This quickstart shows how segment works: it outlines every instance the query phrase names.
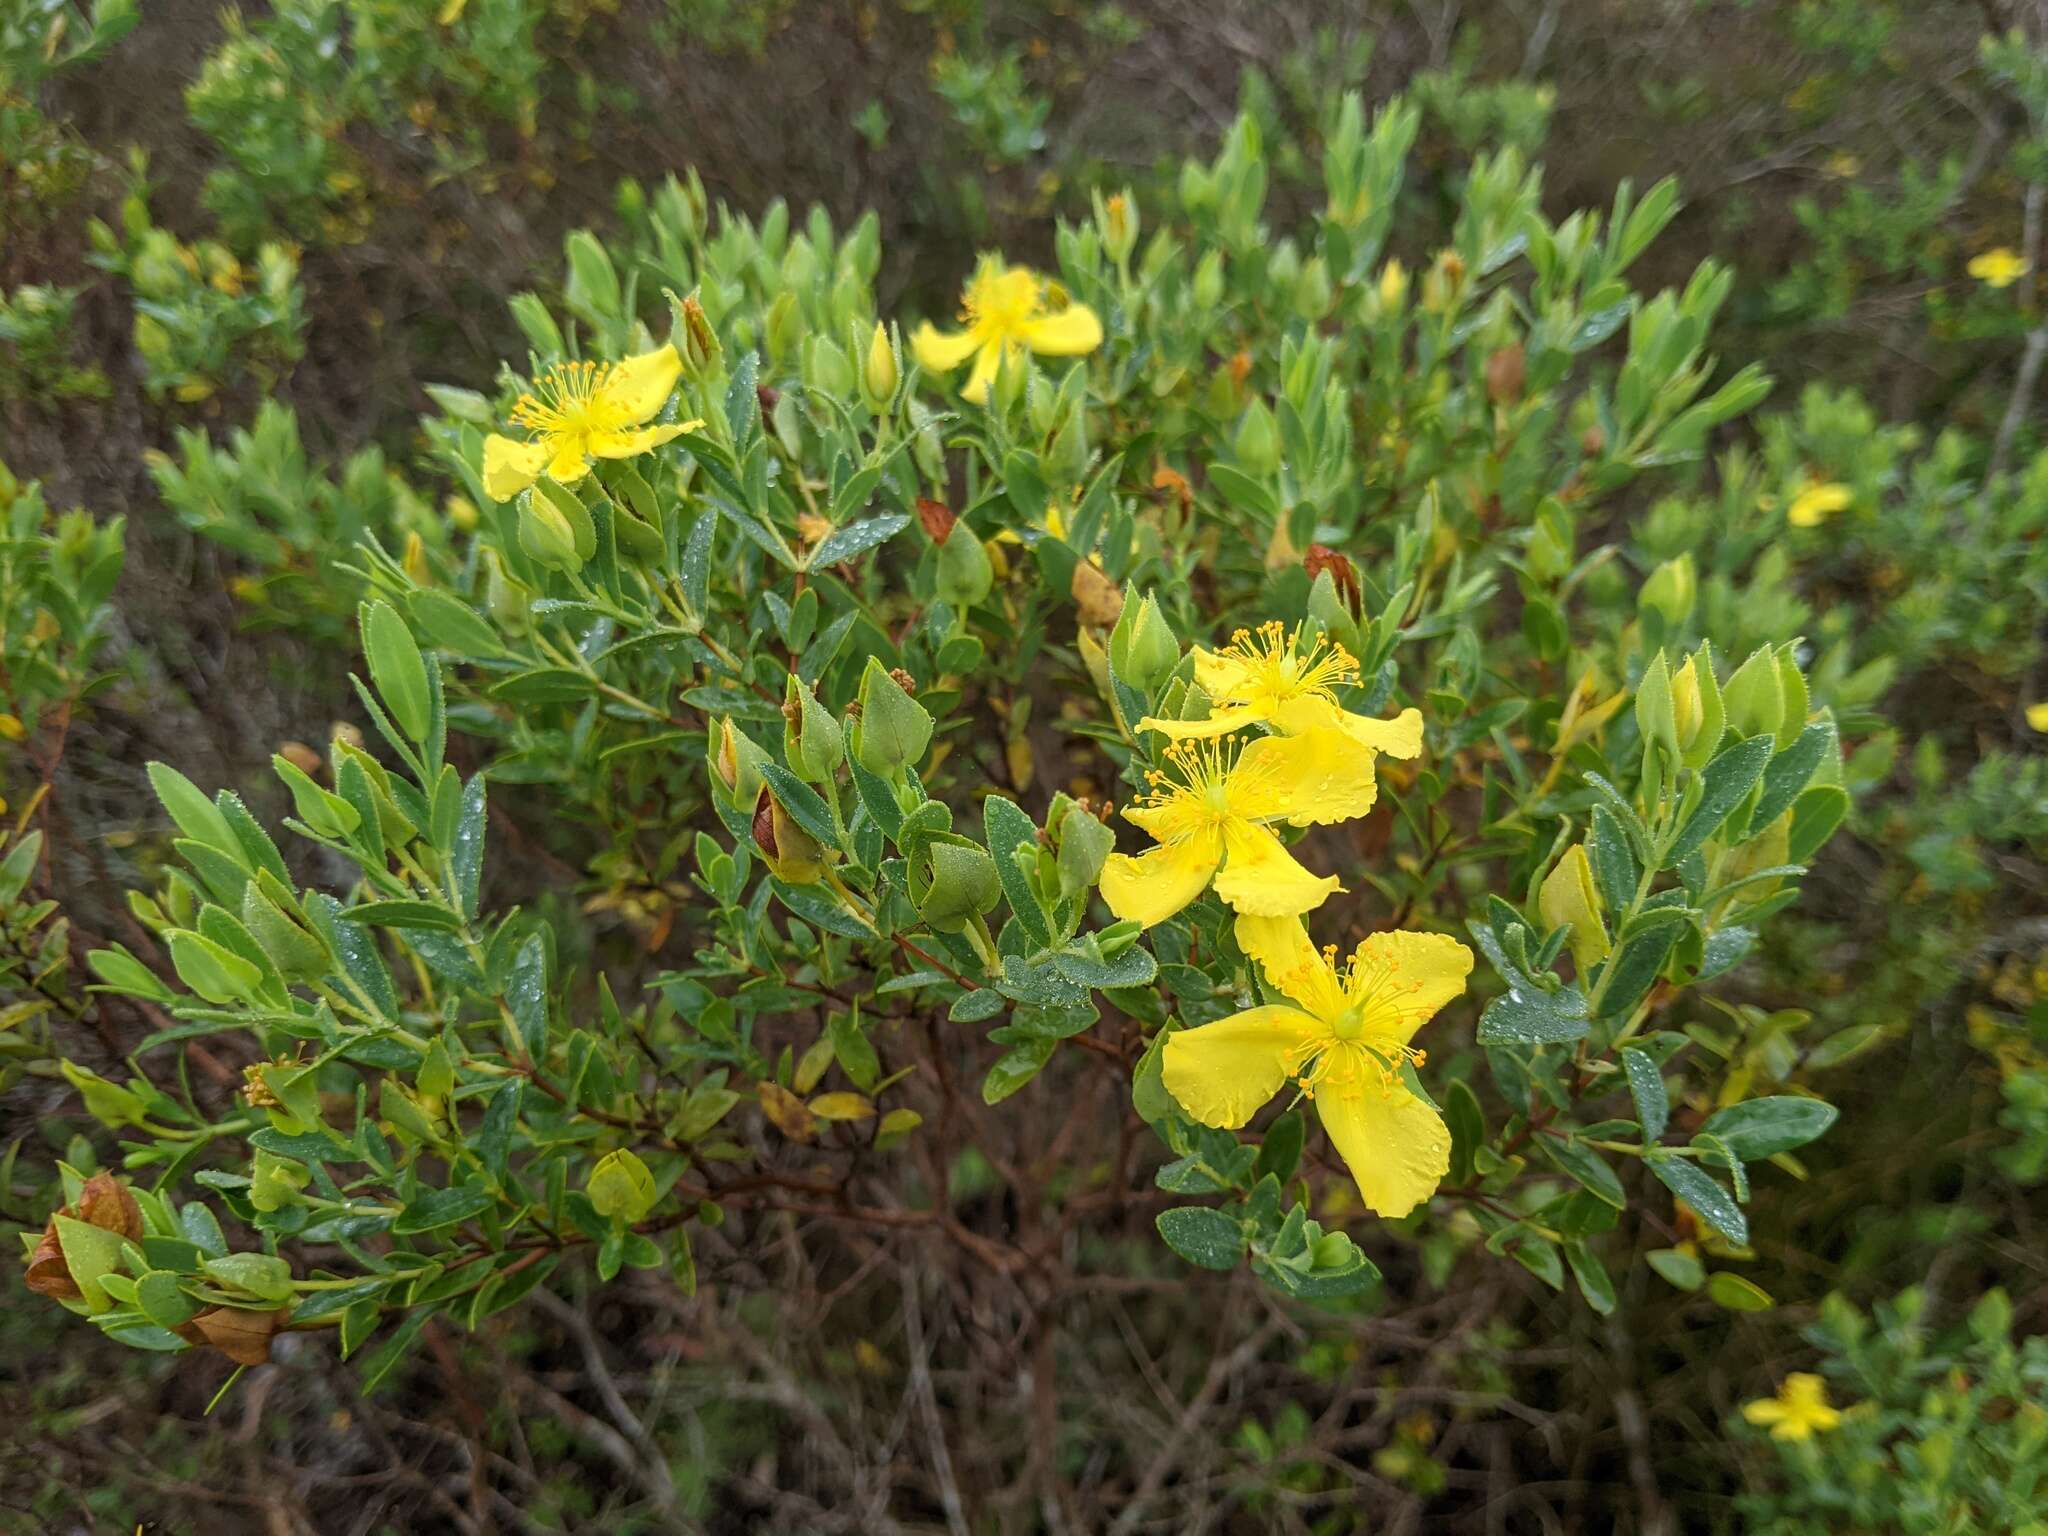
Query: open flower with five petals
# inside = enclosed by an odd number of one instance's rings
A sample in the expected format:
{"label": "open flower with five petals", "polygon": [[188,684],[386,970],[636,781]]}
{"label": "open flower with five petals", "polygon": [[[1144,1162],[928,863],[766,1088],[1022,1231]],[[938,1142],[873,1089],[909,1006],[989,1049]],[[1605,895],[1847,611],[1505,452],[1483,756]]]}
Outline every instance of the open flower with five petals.
{"label": "open flower with five petals", "polygon": [[1335,947],[1318,951],[1297,919],[1238,916],[1237,939],[1285,1002],[1264,1005],[1166,1037],[1162,1077],[1169,1092],[1194,1119],[1211,1127],[1238,1129],[1291,1080],[1308,1100],[1353,1176],[1369,1209],[1383,1218],[1403,1217],[1434,1193],[1448,1169],[1450,1135],[1439,1112],[1410,1088],[1404,1068],[1423,1064],[1427,1054],[1410,1044],[1421,1025],[1463,991],[1473,962],[1470,949],[1446,935],[1401,931],[1376,933],[1360,944],[1340,970]]}
{"label": "open flower with five petals", "polygon": [[1057,308],[1051,301],[1054,286],[1029,268],[1007,266],[999,256],[985,256],[964,291],[960,311],[962,329],[943,333],[926,321],[912,336],[912,352],[922,368],[934,373],[948,373],[972,357],[974,363],[961,395],[975,404],[985,401],[1001,364],[1018,365],[1027,353],[1054,356],[1078,356],[1093,351],[1104,339],[1100,320],[1089,306],[1073,302]]}
{"label": "open flower with five petals", "polygon": [[1829,1404],[1825,1382],[1818,1375],[1794,1371],[1786,1376],[1776,1397],[1757,1400],[1743,1405],[1743,1416],[1751,1424],[1767,1428],[1774,1438],[1791,1442],[1805,1441],[1818,1432],[1833,1429],[1841,1422],[1842,1413]]}
{"label": "open flower with five petals", "polygon": [[521,395],[512,410],[511,423],[530,432],[527,442],[496,433],[484,440],[483,478],[486,492],[497,501],[508,501],[533,484],[543,473],[560,484],[572,483],[587,474],[594,458],[630,459],[704,424],[700,421],[649,426],[668,401],[682,368],[674,346],[664,346],[615,363],[573,361],[554,364],[534,380],[533,389]]}
{"label": "open flower with five petals", "polygon": [[1240,914],[1291,917],[1313,909],[1341,885],[1335,877],[1316,877],[1296,861],[1271,828],[1277,821],[1296,826],[1342,822],[1363,814],[1372,806],[1376,790],[1369,766],[1346,734],[1326,727],[1292,737],[1266,736],[1241,747],[1236,741],[1189,740],[1169,744],[1164,768],[1147,773],[1149,793],[1122,814],[1157,840],[1159,846],[1139,856],[1111,855],[1102,873],[1099,889],[1116,917],[1150,927],[1168,919],[1214,883],[1217,894]]}
{"label": "open flower with five petals", "polygon": [[1340,706],[1334,689],[1358,682],[1357,661],[1341,646],[1320,635],[1304,645],[1299,627],[1291,631],[1276,620],[1252,630],[1239,629],[1222,651],[1194,648],[1195,680],[1213,703],[1210,716],[1199,720],[1142,719],[1138,724],[1176,739],[1214,737],[1258,723],[1289,736],[1324,728],[1340,730],[1369,752],[1408,760],[1420,755],[1423,723],[1419,711],[1411,707],[1390,720],[1352,714]]}

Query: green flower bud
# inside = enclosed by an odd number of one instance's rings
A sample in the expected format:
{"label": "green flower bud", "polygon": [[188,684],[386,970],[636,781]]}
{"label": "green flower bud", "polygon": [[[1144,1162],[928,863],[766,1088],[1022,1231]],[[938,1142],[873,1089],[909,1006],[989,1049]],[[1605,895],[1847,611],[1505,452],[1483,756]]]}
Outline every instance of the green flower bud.
{"label": "green flower bud", "polygon": [[1704,646],[1678,669],[1671,679],[1676,740],[1687,766],[1699,768],[1711,759],[1725,730],[1724,706],[1714,673],[1711,651]]}
{"label": "green flower bud", "polygon": [[1293,302],[1295,312],[1305,320],[1312,322],[1319,321],[1328,313],[1333,299],[1333,288],[1327,265],[1319,255],[1311,260],[1304,266],[1294,283]]}
{"label": "green flower bud", "polygon": [[819,702],[813,689],[792,674],[787,680],[782,714],[785,722],[784,743],[785,756],[792,771],[807,781],[821,784],[830,780],[844,757],[844,733],[838,720]]}
{"label": "green flower bud", "polygon": [[672,319],[670,339],[682,362],[684,376],[694,381],[700,381],[717,373],[722,368],[722,348],[696,294],[678,300],[672,292],[668,292]]}
{"label": "green flower bud", "polygon": [[1646,581],[1639,596],[1639,611],[1658,613],[1668,628],[1680,627],[1692,612],[1697,594],[1697,577],[1691,554],[1687,553],[1663,563],[1654,570]]}
{"label": "green flower bud", "polygon": [[1111,641],[1111,659],[1120,678],[1148,694],[1181,661],[1180,643],[1158,608],[1154,595],[1148,593],[1138,604],[1125,603]]}
{"label": "green flower bud", "polygon": [[1277,471],[1280,461],[1280,440],[1277,422],[1272,412],[1262,399],[1254,398],[1247,407],[1235,437],[1233,447],[1235,457],[1247,472],[1260,477],[1269,476]]}
{"label": "green flower bud", "polygon": [[593,1168],[586,1184],[586,1193],[599,1216],[627,1225],[639,1222],[656,1203],[657,1193],[654,1178],[642,1160],[632,1150],[621,1148],[606,1154]]}
{"label": "green flower bud", "polygon": [[1727,725],[1742,739],[1758,735],[1776,735],[1785,716],[1783,691],[1776,657],[1768,647],[1756,651],[1733,673],[1722,691]]}
{"label": "green flower bud", "polygon": [[707,740],[707,761],[713,794],[729,807],[751,811],[759,795],[763,780],[759,765],[768,760],[768,754],[728,717],[713,721]]}
{"label": "green flower bud", "polygon": [[860,715],[853,747],[860,764],[871,772],[894,780],[907,768],[922,760],[933,730],[933,718],[872,655],[862,676],[859,694]]}
{"label": "green flower bud", "polygon": [[862,384],[867,404],[877,413],[884,411],[893,399],[900,380],[900,366],[886,327],[877,320],[867,350],[863,369]]}
{"label": "green flower bud", "polygon": [[823,845],[790,817],[771,791],[764,786],[757,800],[752,823],[753,839],[771,873],[787,885],[812,885],[822,878],[826,867],[826,851]]}
{"label": "green flower bud", "polygon": [[985,546],[969,527],[957,521],[936,551],[936,589],[938,597],[956,610],[965,610],[984,599],[991,589],[993,580],[991,564]]}
{"label": "green flower bud", "polygon": [[1192,298],[1194,307],[1199,313],[1214,309],[1223,296],[1225,280],[1221,254],[1212,249],[1200,260],[1192,280]]}
{"label": "green flower bud", "polygon": [[1646,669],[1637,689],[1634,710],[1647,761],[1652,745],[1663,750],[1669,763],[1676,767],[1680,757],[1676,731],[1675,714],[1669,670],[1663,652],[1659,651]]}
{"label": "green flower bud", "polygon": [[577,550],[577,543],[572,525],[552,500],[541,495],[529,493],[521,498],[518,514],[518,537],[521,548],[534,561],[545,567],[567,571],[578,570],[583,562]]}
{"label": "green flower bud", "polygon": [[298,1202],[300,1193],[310,1181],[309,1171],[302,1163],[258,1149],[254,1157],[249,1195],[250,1204],[260,1212],[274,1212]]}
{"label": "green flower bud", "polygon": [[1129,260],[1139,237],[1141,222],[1135,197],[1128,187],[1104,200],[1097,194],[1096,219],[1105,252],[1113,262],[1121,264]]}
{"label": "green flower bud", "polygon": [[1001,883],[994,860],[986,850],[968,841],[933,841],[922,894],[918,896],[918,911],[926,923],[939,932],[958,933],[975,917],[992,910],[1001,898]]}

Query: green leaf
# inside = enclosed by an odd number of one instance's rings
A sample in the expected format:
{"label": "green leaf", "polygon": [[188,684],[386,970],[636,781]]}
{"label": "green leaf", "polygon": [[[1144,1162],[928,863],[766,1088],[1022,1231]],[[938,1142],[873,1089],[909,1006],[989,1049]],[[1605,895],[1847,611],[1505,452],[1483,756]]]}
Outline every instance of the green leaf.
{"label": "green leaf", "polygon": [[536,933],[528,938],[518,951],[505,985],[504,997],[517,1025],[522,1045],[530,1059],[537,1061],[544,1059],[547,1037],[546,959],[543,937]]}
{"label": "green leaf", "polygon": [[1763,774],[1763,788],[1749,824],[1753,832],[1765,829],[1790,807],[1807,787],[1834,745],[1836,733],[1833,721],[1821,720],[1807,726],[1790,747],[1772,759]]}
{"label": "green leaf", "polygon": [[1660,1140],[1669,1121],[1669,1102],[1667,1090],[1656,1062],[1640,1049],[1631,1046],[1622,1049],[1621,1058],[1646,1145]]}
{"label": "green leaf", "polygon": [[363,1365],[362,1390],[367,1395],[375,1392],[405,1358],[432,1315],[432,1309],[423,1307],[412,1314],[389,1340],[368,1358]]}
{"label": "green leaf", "polygon": [[1775,1305],[1773,1298],[1766,1292],[1747,1279],[1728,1271],[1720,1271],[1713,1274],[1707,1283],[1707,1294],[1714,1302],[1728,1310],[1744,1312],[1757,1312],[1769,1310]]}
{"label": "green leaf", "polygon": [[462,922],[445,908],[428,902],[406,899],[394,899],[363,903],[340,911],[337,915],[341,921],[369,926],[457,932],[462,929]]}
{"label": "green leaf", "polygon": [[1705,1282],[1706,1273],[1698,1258],[1691,1253],[1675,1249],[1651,1250],[1646,1256],[1653,1270],[1673,1286],[1687,1292],[1697,1291]]}
{"label": "green leaf", "polygon": [[218,851],[246,871],[249,867],[245,852],[219,809],[185,777],[164,763],[151,761],[146,769],[152,787],[179,829],[187,838]]}
{"label": "green leaf", "polygon": [[391,1230],[394,1234],[408,1235],[441,1229],[478,1215],[494,1205],[494,1198],[488,1190],[472,1187],[456,1187],[447,1189],[423,1191],[410,1202],[394,1221]]}
{"label": "green leaf", "polygon": [[291,1269],[284,1259],[271,1255],[253,1252],[240,1252],[205,1261],[203,1267],[209,1277],[224,1286],[270,1302],[281,1303],[289,1300],[293,1291]]}
{"label": "green leaf", "polygon": [[1606,807],[1596,805],[1592,811],[1588,841],[1589,859],[1603,903],[1610,912],[1624,912],[1632,903],[1640,881],[1640,873],[1621,824]]}
{"label": "green leaf", "polygon": [[1618,1209],[1625,1208],[1626,1198],[1618,1177],[1598,1152],[1574,1139],[1567,1139],[1545,1134],[1535,1138],[1537,1146],[1555,1166],[1604,1203]]}
{"label": "green leaf", "polygon": [[1724,1188],[1690,1160],[1680,1156],[1652,1153],[1644,1159],[1654,1174],[1676,1195],[1687,1203],[1711,1226],[1732,1242],[1747,1245],[1749,1234],[1745,1215]]}
{"label": "green leaf", "polygon": [[837,529],[816,546],[809,554],[805,569],[817,570],[854,558],[883,543],[907,526],[910,520],[908,513],[893,513],[862,520]]}
{"label": "green leaf", "polygon": [[154,1270],[139,1277],[136,1288],[136,1304],[150,1321],[165,1329],[175,1329],[195,1316],[201,1308],[184,1290],[181,1277],[168,1271]]}
{"label": "green leaf", "polygon": [[1571,1240],[1563,1245],[1565,1257],[1582,1294],[1594,1311],[1603,1316],[1611,1314],[1616,1307],[1616,1294],[1612,1279],[1602,1263],[1581,1241]]}
{"label": "green leaf", "polygon": [[263,975],[258,966],[198,933],[177,929],[166,937],[174,969],[187,987],[206,1001],[220,1005],[253,1001],[262,985]]}
{"label": "green leaf", "polygon": [[1189,1263],[1208,1269],[1222,1271],[1234,1269],[1242,1258],[1247,1242],[1242,1224],[1213,1207],[1179,1207],[1162,1211],[1155,1220],[1156,1227],[1166,1244]]}
{"label": "green leaf", "polygon": [[1013,1095],[1038,1074],[1049,1060],[1058,1044],[1057,1039],[1038,1039],[1024,1042],[1011,1048],[991,1067],[982,1084],[982,1096],[986,1104],[995,1105]]}
{"label": "green leaf", "polygon": [[1718,831],[1755,785],[1772,757],[1773,740],[1765,736],[1755,736],[1738,742],[1720,753],[1701,772],[1703,792],[1699,803],[1666,856],[1666,867],[1670,869],[1699,848]]}
{"label": "green leaf", "polygon": [[1452,1184],[1463,1185],[1473,1178],[1475,1152],[1485,1143],[1485,1123],[1476,1095],[1464,1078],[1452,1079],[1445,1097],[1444,1117],[1452,1135],[1449,1175]]}
{"label": "green leaf", "polygon": [[805,831],[827,848],[839,848],[839,835],[824,799],[808,784],[780,764],[765,760],[759,766],[759,770],[782,808]]}
{"label": "green leaf", "polygon": [[1251,1182],[1255,1184],[1269,1173],[1284,1185],[1292,1176],[1300,1158],[1305,1138],[1305,1121],[1298,1111],[1288,1110],[1275,1118],[1266,1129],[1251,1176]]}
{"label": "green leaf", "polygon": [[359,621],[371,675],[379,695],[395,722],[416,745],[424,745],[431,725],[432,711],[430,689],[424,660],[409,628],[394,608],[382,600],[373,600],[360,606]]}
{"label": "green leaf", "polygon": [[1787,1095],[1754,1099],[1722,1109],[1709,1118],[1699,1134],[1716,1137],[1736,1156],[1746,1162],[1761,1160],[1806,1144],[1824,1134],[1839,1116],[1836,1108],[1822,1100],[1803,1096]]}
{"label": "green leaf", "polygon": [[66,1266],[92,1312],[106,1311],[113,1303],[100,1282],[108,1276],[118,1273],[123,1262],[123,1240],[119,1233],[77,1219],[60,1212],[52,1218]]}
{"label": "green leaf", "polygon": [[1021,846],[1036,850],[1038,830],[1035,824],[1019,807],[1001,795],[990,795],[983,801],[983,820],[987,843],[1011,909],[1035,950],[1049,947],[1053,937],[1046,916],[1014,855]]}
{"label": "green leaf", "polygon": [[1478,1041],[1487,1045],[1567,1043],[1585,1037],[1591,1030],[1586,998],[1573,983],[1551,992],[1511,979],[1508,992],[1490,1003],[1481,1018],[1477,1034]]}
{"label": "green leaf", "polygon": [[1601,1019],[1608,1020],[1623,1018],[1632,1012],[1656,980],[1681,930],[1681,924],[1668,922],[1638,933],[1606,961],[1601,980]]}
{"label": "green leaf", "polygon": [[1846,815],[1850,804],[1848,793],[1838,785],[1813,786],[1803,792],[1794,803],[1788,841],[1788,855],[1791,862],[1804,865],[1832,835]]}

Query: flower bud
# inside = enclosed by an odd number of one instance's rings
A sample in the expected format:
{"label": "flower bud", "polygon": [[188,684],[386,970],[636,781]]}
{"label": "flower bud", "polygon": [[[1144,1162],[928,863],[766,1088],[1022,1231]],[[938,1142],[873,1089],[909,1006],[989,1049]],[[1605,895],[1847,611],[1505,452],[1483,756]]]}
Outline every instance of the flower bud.
{"label": "flower bud", "polygon": [[702,379],[715,372],[721,363],[722,349],[698,299],[694,293],[677,303],[670,294],[675,322],[672,326],[671,339],[682,361],[685,375],[694,380]]}
{"label": "flower bud", "polygon": [[1318,255],[1306,263],[1295,281],[1292,298],[1295,311],[1300,317],[1312,323],[1320,320],[1328,313],[1333,297],[1333,287],[1326,262]]}
{"label": "flower bud", "polygon": [[1399,310],[1405,302],[1409,287],[1409,278],[1404,266],[1398,259],[1390,259],[1384,265],[1377,284],[1377,296],[1383,310],[1390,313]]}
{"label": "flower bud", "polygon": [[577,541],[570,521],[549,497],[532,492],[522,498],[518,513],[518,537],[521,548],[530,558],[544,567],[566,571],[579,570],[583,562],[577,551]]}
{"label": "flower bud", "polygon": [[1496,405],[1509,406],[1518,402],[1522,395],[1525,381],[1526,363],[1524,349],[1520,343],[1515,343],[1492,352],[1485,363],[1484,376],[1488,398]]}
{"label": "flower bud", "polygon": [[1701,768],[1711,759],[1719,745],[1725,726],[1724,703],[1715,677],[1711,650],[1704,645],[1673,674],[1674,726],[1683,761],[1690,767]]}
{"label": "flower bud", "polygon": [[1129,260],[1139,237],[1140,219],[1134,195],[1127,187],[1098,204],[1097,219],[1105,253],[1119,265]]}
{"label": "flower bud", "polygon": [[1769,648],[1761,648],[1753,653],[1731,676],[1722,692],[1728,725],[1742,738],[1776,734],[1783,718],[1784,704],[1776,658]]}
{"label": "flower bud", "polygon": [[925,890],[916,896],[919,914],[928,925],[939,932],[954,933],[962,931],[972,919],[993,909],[1001,898],[1001,883],[994,860],[986,850],[963,839],[933,841],[923,882]]}
{"label": "flower bud", "polygon": [[986,548],[970,527],[958,524],[939,546],[936,558],[936,588],[938,596],[956,610],[965,610],[985,598],[993,585],[993,574]]}
{"label": "flower bud", "polygon": [[861,681],[858,699],[860,710],[853,747],[858,760],[868,771],[893,780],[922,759],[933,731],[933,718],[875,658],[870,656]]}
{"label": "flower bud", "polygon": [[1331,588],[1342,601],[1345,612],[1355,621],[1362,613],[1362,588],[1356,568],[1346,555],[1320,544],[1312,544],[1303,560],[1304,569],[1314,583],[1321,586],[1321,579],[1326,573],[1330,578]]}
{"label": "flower bud", "polygon": [[1537,903],[1543,921],[1552,928],[1569,924],[1571,932],[1568,940],[1581,981],[1608,952],[1611,945],[1601,915],[1601,903],[1584,845],[1574,845],[1541,885]]}
{"label": "flower bud", "polygon": [[763,782],[759,766],[768,759],[768,754],[727,717],[712,722],[707,749],[712,791],[729,806],[751,808],[757,799]]}
{"label": "flower bud", "polygon": [[813,689],[792,674],[787,681],[782,713],[785,722],[784,751],[791,770],[801,778],[816,784],[830,781],[844,757],[844,735],[839,721],[819,702]]}
{"label": "flower bud", "polygon": [[1690,552],[1660,564],[1647,579],[1639,595],[1639,611],[1657,613],[1670,629],[1683,624],[1693,610],[1697,594],[1697,576]]}
{"label": "flower bud", "polygon": [[1248,473],[1261,477],[1269,476],[1278,470],[1280,460],[1280,441],[1277,423],[1272,412],[1262,399],[1254,398],[1247,407],[1236,434],[1233,446],[1235,457]]}
{"label": "flower bud", "polygon": [[259,1149],[255,1154],[248,1197],[252,1206],[260,1212],[274,1212],[298,1203],[300,1193],[310,1181],[309,1171],[303,1163]]}
{"label": "flower bud", "polygon": [[1675,714],[1669,668],[1661,649],[1646,668],[1637,688],[1634,710],[1646,757],[1653,745],[1663,750],[1669,763],[1675,768],[1680,758],[1676,732]]}
{"label": "flower bud", "polygon": [[641,1220],[657,1201],[657,1190],[653,1176],[644,1163],[632,1150],[621,1148],[608,1153],[597,1162],[589,1175],[585,1192],[599,1216],[629,1225]]}
{"label": "flower bud", "polygon": [[1094,886],[1115,844],[1115,833],[1081,804],[1072,802],[1061,817],[1052,821],[1057,845],[1056,865],[1062,897],[1071,898]]}
{"label": "flower bud", "polygon": [[1200,313],[1215,309],[1223,296],[1225,281],[1222,259],[1219,252],[1211,250],[1199,262],[1192,279],[1192,299],[1195,310]]}
{"label": "flower bud", "polygon": [[266,1363],[271,1357],[272,1340],[291,1318],[290,1307],[259,1310],[220,1306],[202,1312],[175,1330],[189,1342],[209,1344],[238,1365],[251,1366]]}
{"label": "flower bud", "polygon": [[1178,663],[1181,656],[1180,643],[1158,608],[1154,595],[1147,593],[1138,605],[1126,604],[1111,643],[1111,652],[1118,674],[1127,682],[1148,694]]}
{"label": "flower bud", "polygon": [[867,351],[862,374],[862,385],[867,404],[878,414],[886,410],[895,395],[900,379],[900,367],[886,327],[877,320]]}
{"label": "flower bud", "polygon": [[787,814],[770,789],[763,787],[757,800],[751,828],[755,843],[772,874],[787,885],[815,884],[825,872],[825,847]]}

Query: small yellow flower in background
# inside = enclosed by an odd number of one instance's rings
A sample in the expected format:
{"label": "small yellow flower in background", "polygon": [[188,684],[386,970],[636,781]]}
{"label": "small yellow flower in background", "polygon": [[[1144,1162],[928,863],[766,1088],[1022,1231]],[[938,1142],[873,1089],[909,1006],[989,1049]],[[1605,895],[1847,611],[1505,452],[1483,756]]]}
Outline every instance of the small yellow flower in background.
{"label": "small yellow flower in background", "polygon": [[1290,1003],[1266,1005],[1166,1037],[1162,1064],[1164,1085],[1188,1113],[1204,1125],[1236,1130],[1291,1079],[1310,1102],[1373,1213],[1386,1218],[1403,1217],[1432,1194],[1447,1172],[1451,1138],[1438,1110],[1410,1090],[1401,1072],[1404,1064],[1422,1065],[1427,1054],[1409,1044],[1422,1024],[1463,991],[1474,960],[1465,945],[1445,935],[1415,932],[1378,932],[1359,945],[1340,972],[1335,947],[1317,951],[1298,918],[1238,917],[1237,941]]}
{"label": "small yellow flower in background", "polygon": [[2048,700],[2027,705],[2025,709],[2025,718],[2030,728],[2037,732],[2048,734]]}
{"label": "small yellow flower in background", "polygon": [[1849,507],[1854,499],[1849,488],[1837,482],[1814,483],[1809,481],[1797,494],[1787,508],[1787,522],[1796,527],[1809,528],[1817,526],[1827,518]]}
{"label": "small yellow flower in background", "polygon": [[0,740],[19,742],[26,737],[26,729],[22,721],[13,713],[0,713]]}
{"label": "small yellow flower in background", "polygon": [[921,367],[932,373],[948,373],[972,356],[975,361],[961,393],[970,402],[984,402],[1000,365],[1007,359],[1014,366],[1027,352],[1053,356],[1079,356],[1094,350],[1104,338],[1100,320],[1089,306],[1073,302],[1055,310],[1048,303],[1048,282],[1029,268],[1006,266],[1000,257],[986,255],[964,291],[960,314],[964,329],[942,333],[926,321],[912,337],[912,352]]}
{"label": "small yellow flower in background", "polygon": [[1161,845],[1139,856],[1111,854],[1099,878],[1102,895],[1116,917],[1150,927],[1171,918],[1213,882],[1218,895],[1241,915],[1292,917],[1313,909],[1341,885],[1335,877],[1316,877],[1298,863],[1269,826],[1276,821],[1298,826],[1342,822],[1370,811],[1376,795],[1375,778],[1350,737],[1326,728],[1293,737],[1264,737],[1238,750],[1236,742],[1176,741],[1166,749],[1167,770],[1148,773],[1149,793],[1122,814]]}
{"label": "small yellow flower in background", "polygon": [[2029,270],[2029,262],[2010,248],[2001,246],[1985,252],[1973,258],[1967,265],[1968,274],[1995,289],[2001,290],[2013,284]]}
{"label": "small yellow flower in background", "polygon": [[1212,713],[1203,720],[1165,720],[1147,717],[1138,724],[1176,739],[1214,737],[1254,724],[1264,724],[1289,737],[1318,729],[1338,729],[1368,751],[1407,760],[1421,754],[1422,721],[1419,711],[1411,707],[1390,721],[1352,714],[1340,707],[1334,688],[1358,682],[1358,664],[1344,648],[1319,636],[1303,649],[1298,628],[1292,631],[1273,620],[1252,631],[1239,629],[1223,652],[1194,648],[1195,679],[1212,701]]}
{"label": "small yellow flower in background", "polygon": [[682,368],[673,345],[666,345],[616,363],[569,362],[552,365],[515,404],[510,421],[534,434],[526,443],[496,433],[485,439],[483,470],[485,489],[498,502],[508,501],[533,484],[544,473],[559,483],[571,483],[588,473],[593,458],[629,459],[703,425],[701,420],[658,426],[646,425],[666,404]]}
{"label": "small yellow flower in background", "polygon": [[1794,1442],[1806,1441],[1817,1431],[1830,1430],[1839,1424],[1842,1414],[1828,1403],[1825,1383],[1818,1375],[1796,1371],[1786,1377],[1776,1397],[1752,1401],[1743,1407],[1743,1416],[1751,1424],[1768,1428],[1774,1438]]}

